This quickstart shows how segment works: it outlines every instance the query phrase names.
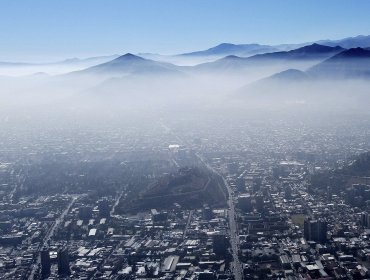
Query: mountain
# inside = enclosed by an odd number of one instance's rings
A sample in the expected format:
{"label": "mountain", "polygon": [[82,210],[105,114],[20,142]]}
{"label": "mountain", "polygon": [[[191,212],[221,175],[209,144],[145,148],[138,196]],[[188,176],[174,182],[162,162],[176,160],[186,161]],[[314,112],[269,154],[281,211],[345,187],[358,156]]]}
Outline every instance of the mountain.
{"label": "mountain", "polygon": [[[248,100],[249,105],[277,108],[280,106],[303,105],[307,108],[324,110],[329,111],[344,110],[348,111],[355,110],[368,110],[368,105],[370,101],[370,96],[368,91],[370,79],[370,51],[362,48],[353,48],[341,52],[319,63],[305,71],[301,71],[296,69],[289,69],[245,85],[235,92],[235,98]],[[363,82],[351,82],[351,79],[358,79],[363,78]]]}
{"label": "mountain", "polygon": [[256,54],[276,51],[277,49],[273,47],[267,45],[253,44],[237,44],[223,43],[211,48],[206,50],[187,53],[181,54],[178,56],[208,56],[221,57],[229,55],[246,56],[250,56]]}
{"label": "mountain", "polygon": [[231,55],[215,61],[198,65],[194,69],[209,71],[231,71],[229,70],[239,71],[246,68],[267,67],[279,65],[281,67],[274,70],[277,72],[298,67],[298,64],[304,64],[311,61],[311,67],[315,63],[324,60],[344,50],[340,47],[330,47],[317,44],[313,44],[311,45],[288,51],[284,51],[255,55],[248,58]]}
{"label": "mountain", "polygon": [[273,75],[269,77],[264,79],[264,80],[269,79],[269,80],[284,81],[303,81],[308,79],[309,78],[307,74],[303,71],[302,71],[295,69],[290,69],[283,71]]}
{"label": "mountain", "polygon": [[266,59],[292,60],[296,59],[297,60],[311,60],[324,59],[341,52],[344,50],[342,47],[337,46],[333,47],[321,45],[316,43],[310,45],[301,47],[293,50],[269,53],[257,55],[250,57],[249,59],[257,60]]}
{"label": "mountain", "polygon": [[97,65],[78,72],[73,72],[76,74],[82,74],[111,75],[109,74],[117,75],[140,74],[180,74],[181,72],[177,70],[175,65],[170,64],[147,59],[129,53],[121,56],[108,62]]}
{"label": "mountain", "polygon": [[43,72],[49,74],[56,75],[80,70],[110,61],[118,57],[118,55],[109,55],[107,56],[99,56],[86,58],[82,59],[78,58],[70,58],[65,60],[52,62],[33,63],[19,62],[0,62],[0,75],[22,76],[23,75],[31,75],[38,72]]}
{"label": "mountain", "polygon": [[351,48],[353,49],[346,50],[308,69],[307,73],[315,77],[324,78],[370,78],[370,51],[362,48]]}
{"label": "mountain", "polygon": [[358,35],[360,36],[346,38],[337,40],[320,40],[313,42],[308,42],[292,44],[266,45],[256,44],[258,43],[250,44],[240,44],[222,43],[214,47],[205,50],[186,53],[180,54],[176,56],[189,57],[224,57],[229,55],[233,55],[243,57],[248,57],[253,55],[260,54],[283,51],[288,51],[300,48],[314,44],[325,46],[336,47],[338,46],[345,49],[354,48],[358,47],[365,48],[370,47],[370,35],[368,36]]}
{"label": "mountain", "polygon": [[[240,89],[239,92],[256,91],[273,91],[278,87],[282,87],[303,82],[309,82],[313,84],[317,81],[321,81],[327,78],[339,78],[343,81],[347,78],[370,78],[370,50],[359,48],[353,48],[348,50],[345,50],[317,64],[306,71],[302,71],[295,69],[289,69],[272,75],[245,86]],[[296,54],[309,54],[316,53],[311,50],[318,50],[327,53],[330,49],[326,49],[319,45],[313,43],[313,45],[305,47],[292,51],[280,53],[276,53],[278,58],[283,57],[291,58],[286,54],[294,53],[293,58],[297,57]],[[339,50],[340,48],[326,47],[332,49]],[[305,52],[304,50],[310,50],[309,52]]]}
{"label": "mountain", "polygon": [[328,46],[340,46],[347,49],[351,48],[355,48],[359,47],[364,48],[370,47],[370,35],[364,36],[365,35],[361,35],[354,37],[350,37],[338,40],[323,40],[317,41],[317,43]]}
{"label": "mountain", "polygon": [[246,85],[242,87],[236,92],[238,96],[259,97],[264,97],[269,96],[277,98],[281,97],[281,93],[288,93],[287,89],[292,85],[296,86],[299,83],[304,82],[309,80],[309,76],[303,71],[295,69],[290,69],[280,72]]}

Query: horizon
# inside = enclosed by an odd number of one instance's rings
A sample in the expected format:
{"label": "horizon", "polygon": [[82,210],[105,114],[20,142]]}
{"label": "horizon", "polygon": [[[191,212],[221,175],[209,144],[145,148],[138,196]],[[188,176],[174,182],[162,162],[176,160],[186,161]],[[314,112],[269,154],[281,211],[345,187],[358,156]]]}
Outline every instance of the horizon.
{"label": "horizon", "polygon": [[[70,60],[83,60],[93,58],[115,56],[122,56],[128,54],[132,54],[136,56],[155,55],[171,56],[175,56],[194,52],[203,51],[219,46],[223,44],[238,45],[253,45],[253,44],[270,46],[291,45],[304,45],[306,46],[312,44],[321,44],[320,41],[335,41],[344,39],[364,37],[368,37],[369,35],[359,34],[361,35],[348,36],[341,38],[334,38],[330,39],[326,38],[314,40],[315,41],[301,42],[291,42],[289,43],[285,42],[277,44],[264,44],[257,42],[246,42],[242,43],[226,42],[221,42],[203,49],[196,49],[186,52],[177,53],[169,54],[165,54],[157,52],[121,52],[113,53],[97,54],[89,56],[75,56],[55,58],[54,60],[41,61],[37,60],[33,61],[33,60],[28,61],[12,60],[4,60],[0,61],[0,63],[23,63],[28,64],[26,63],[33,64],[31,63],[40,64],[48,64],[64,62]],[[300,46],[295,47],[300,49]]]}
{"label": "horizon", "polygon": [[0,3],[0,22],[4,27],[0,32],[3,42],[0,48],[0,61],[57,61],[75,57],[79,58],[126,53],[149,53],[170,55],[207,49],[222,43],[243,44],[256,43],[266,45],[295,44],[320,40],[333,40],[367,34],[368,19],[367,12],[370,8],[370,2],[363,2],[359,5],[354,5],[345,1],[297,1],[289,0],[284,2],[268,0],[252,2],[239,0],[227,2],[205,0],[200,3],[193,0],[184,2],[180,1],[106,1],[64,1],[60,3],[49,1],[26,2],[5,0]]}

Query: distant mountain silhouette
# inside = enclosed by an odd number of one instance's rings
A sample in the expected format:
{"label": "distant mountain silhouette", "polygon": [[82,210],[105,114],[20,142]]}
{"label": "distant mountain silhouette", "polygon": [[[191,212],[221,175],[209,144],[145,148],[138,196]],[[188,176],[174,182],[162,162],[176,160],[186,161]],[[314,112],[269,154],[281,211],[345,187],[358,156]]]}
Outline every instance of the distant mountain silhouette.
{"label": "distant mountain silhouette", "polygon": [[343,48],[339,47],[330,47],[317,44],[311,44],[313,45],[306,46],[296,49],[289,51],[275,52],[257,55],[246,58],[233,55],[227,56],[221,59],[211,62],[198,65],[193,68],[200,70],[210,71],[219,70],[223,71],[228,70],[240,70],[247,67],[253,67],[279,63],[291,62],[308,61],[320,61],[330,57],[344,50]]}
{"label": "distant mountain silhouette", "polygon": [[276,52],[257,55],[249,58],[254,60],[265,59],[281,59],[285,60],[296,59],[318,59],[327,58],[344,50],[343,48],[338,46],[334,47],[326,46],[315,43],[314,44],[306,46],[296,49],[288,51]]}
{"label": "distant mountain silhouette", "polygon": [[170,64],[147,59],[128,53],[126,54],[121,56],[117,58],[102,64],[97,65],[81,71],[74,72],[80,74],[117,74],[121,75],[134,74],[180,74],[181,72],[177,70],[175,65]]}
{"label": "distant mountain silhouette", "polygon": [[347,49],[351,48],[355,48],[359,47],[364,48],[370,47],[370,35],[364,36],[365,35],[361,35],[354,37],[350,37],[338,40],[321,40],[316,42],[323,45],[332,46],[340,46]]}
{"label": "distant mountain silhouette", "polygon": [[353,49],[346,50],[314,66],[307,71],[307,73],[315,77],[322,78],[370,78],[370,51],[362,48],[351,48]]}
{"label": "distant mountain silhouette", "polygon": [[305,72],[295,69],[289,69],[284,71],[283,71],[273,75],[265,79],[276,80],[287,81],[301,81],[306,80],[309,78],[307,74]]}
{"label": "distant mountain silhouette", "polygon": [[290,69],[283,71],[262,79],[256,81],[250,84],[244,86],[237,91],[237,93],[242,95],[246,93],[252,93],[256,92],[266,94],[274,93],[278,90],[279,92],[281,88],[292,84],[296,84],[300,82],[309,81],[309,76],[305,72],[295,69]]}
{"label": "distant mountain silhouette", "polygon": [[355,37],[350,37],[337,40],[320,40],[313,42],[307,42],[295,44],[264,45],[256,44],[239,44],[223,43],[209,49],[200,51],[196,51],[188,53],[181,54],[178,56],[223,56],[234,55],[244,57],[260,54],[283,51],[288,51],[307,46],[314,44],[325,46],[335,47],[339,46],[345,49],[360,47],[362,48],[366,48],[370,47],[370,35],[366,36],[360,35]]}
{"label": "distant mountain silhouette", "polygon": [[253,44],[237,44],[223,43],[211,48],[206,50],[180,54],[180,56],[224,56],[231,55],[246,56],[250,56],[256,54],[268,52],[277,51],[278,49],[267,45]]}

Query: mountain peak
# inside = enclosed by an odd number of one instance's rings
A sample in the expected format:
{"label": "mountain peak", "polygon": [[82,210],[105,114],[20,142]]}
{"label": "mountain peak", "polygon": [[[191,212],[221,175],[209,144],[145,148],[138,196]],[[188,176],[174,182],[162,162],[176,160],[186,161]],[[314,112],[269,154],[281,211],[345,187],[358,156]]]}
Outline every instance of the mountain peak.
{"label": "mountain peak", "polygon": [[122,55],[115,59],[118,60],[143,60],[145,59],[141,57],[133,54],[131,53],[127,53],[123,55]]}
{"label": "mountain peak", "polygon": [[237,60],[241,59],[241,57],[234,55],[229,55],[221,59],[224,60]]}
{"label": "mountain peak", "polygon": [[221,43],[216,46],[212,48],[223,47],[235,46],[235,44],[229,43]]}

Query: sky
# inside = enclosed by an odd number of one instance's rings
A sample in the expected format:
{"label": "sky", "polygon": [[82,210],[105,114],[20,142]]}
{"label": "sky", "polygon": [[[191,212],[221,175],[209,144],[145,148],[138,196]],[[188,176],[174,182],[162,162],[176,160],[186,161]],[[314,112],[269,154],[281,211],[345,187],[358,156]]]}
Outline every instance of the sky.
{"label": "sky", "polygon": [[0,61],[43,61],[76,57],[84,57],[115,54],[148,52],[166,54],[171,54],[206,49],[223,42],[236,43],[260,43],[265,44],[298,43],[323,39],[336,39],[359,35],[370,35],[370,0],[258,0],[253,1],[243,0],[74,0],[0,0]]}

